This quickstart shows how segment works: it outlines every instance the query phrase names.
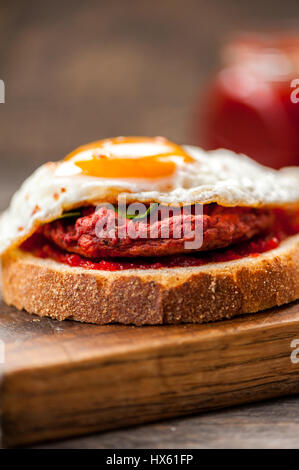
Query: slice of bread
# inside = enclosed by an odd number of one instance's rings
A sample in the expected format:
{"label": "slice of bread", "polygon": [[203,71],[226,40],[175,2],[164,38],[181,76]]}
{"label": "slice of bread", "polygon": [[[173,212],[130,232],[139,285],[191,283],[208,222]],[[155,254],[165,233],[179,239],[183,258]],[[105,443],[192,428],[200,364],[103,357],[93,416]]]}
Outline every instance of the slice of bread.
{"label": "slice of bread", "polygon": [[285,240],[278,248],[255,257],[248,257],[233,261],[209,264],[199,267],[154,269],[142,270],[138,269],[112,272],[71,267],[48,259],[41,259],[19,250],[12,250],[2,257],[2,275],[3,295],[6,303],[28,312],[61,320],[67,319],[100,324],[115,323],[142,325],[169,324],[190,322],[199,323],[227,318],[246,313],[250,313],[291,302],[299,298],[299,234]]}

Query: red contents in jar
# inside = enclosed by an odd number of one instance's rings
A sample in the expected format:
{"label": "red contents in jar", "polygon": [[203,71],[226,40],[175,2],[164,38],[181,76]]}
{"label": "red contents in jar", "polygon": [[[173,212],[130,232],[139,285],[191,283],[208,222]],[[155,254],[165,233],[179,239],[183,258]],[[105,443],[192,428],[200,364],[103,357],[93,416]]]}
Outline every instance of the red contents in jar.
{"label": "red contents in jar", "polygon": [[208,150],[223,148],[246,154],[263,164],[275,168],[299,164],[299,139],[298,135],[299,117],[299,35],[250,35],[242,37],[227,45],[223,52],[224,60],[224,65],[209,84],[205,93],[205,98],[199,103],[194,128],[194,142]]}

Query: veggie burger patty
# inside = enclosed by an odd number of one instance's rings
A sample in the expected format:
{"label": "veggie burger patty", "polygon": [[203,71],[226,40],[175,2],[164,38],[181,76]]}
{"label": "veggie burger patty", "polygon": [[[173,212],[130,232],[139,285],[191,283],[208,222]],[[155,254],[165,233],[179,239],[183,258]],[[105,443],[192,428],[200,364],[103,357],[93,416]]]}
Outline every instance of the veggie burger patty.
{"label": "veggie burger patty", "polygon": [[[223,207],[216,204],[204,205],[204,211],[202,215],[191,214],[172,214],[170,210],[152,223],[148,215],[142,219],[129,219],[110,208],[102,207],[97,210],[93,207],[82,208],[78,218],[71,217],[63,218],[41,226],[39,230],[46,238],[67,252],[76,253],[84,257],[93,259],[100,258],[131,257],[158,257],[190,251],[185,246],[185,242],[194,240],[194,231],[198,218],[202,218],[203,240],[202,246],[196,251],[205,251],[217,248],[222,248],[238,242],[251,239],[255,235],[261,233],[271,226],[273,222],[273,214],[271,210],[242,207]],[[116,229],[113,233],[106,230],[110,226],[116,222]],[[167,237],[163,236],[165,226],[169,227]],[[150,238],[150,233],[156,233],[155,238]],[[135,233],[134,238],[130,237],[130,233]],[[179,239],[176,234],[181,232]]]}

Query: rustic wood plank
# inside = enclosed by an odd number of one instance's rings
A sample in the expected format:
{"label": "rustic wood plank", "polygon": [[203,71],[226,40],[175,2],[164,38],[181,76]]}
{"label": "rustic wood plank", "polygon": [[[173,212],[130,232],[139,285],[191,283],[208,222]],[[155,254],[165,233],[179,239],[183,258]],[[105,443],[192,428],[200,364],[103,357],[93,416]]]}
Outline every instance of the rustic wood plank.
{"label": "rustic wood plank", "polygon": [[109,429],[258,400],[299,391],[299,366],[290,362],[291,342],[299,334],[299,302],[290,306],[232,320],[204,325],[188,325],[140,328],[114,325],[108,326],[98,326],[41,319],[2,305],[0,317],[0,337],[6,344],[6,361],[2,385],[2,406],[4,438],[6,445],[16,445]]}

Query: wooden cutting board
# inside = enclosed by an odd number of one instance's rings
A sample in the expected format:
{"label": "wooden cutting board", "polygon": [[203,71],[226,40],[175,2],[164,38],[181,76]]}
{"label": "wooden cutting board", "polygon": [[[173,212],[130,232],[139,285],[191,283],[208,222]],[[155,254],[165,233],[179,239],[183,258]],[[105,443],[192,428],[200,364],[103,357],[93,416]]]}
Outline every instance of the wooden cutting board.
{"label": "wooden cutting board", "polygon": [[291,342],[299,337],[299,302],[283,307],[256,314],[211,324],[147,327],[121,326],[117,325],[99,326],[77,323],[69,321],[61,322],[33,316],[6,306],[0,302],[0,338],[5,344],[5,362],[2,368],[1,405],[4,442],[6,446],[23,445],[49,439],[54,439],[141,423],[293,393],[299,392],[299,363],[291,362],[291,353],[296,354]]}

